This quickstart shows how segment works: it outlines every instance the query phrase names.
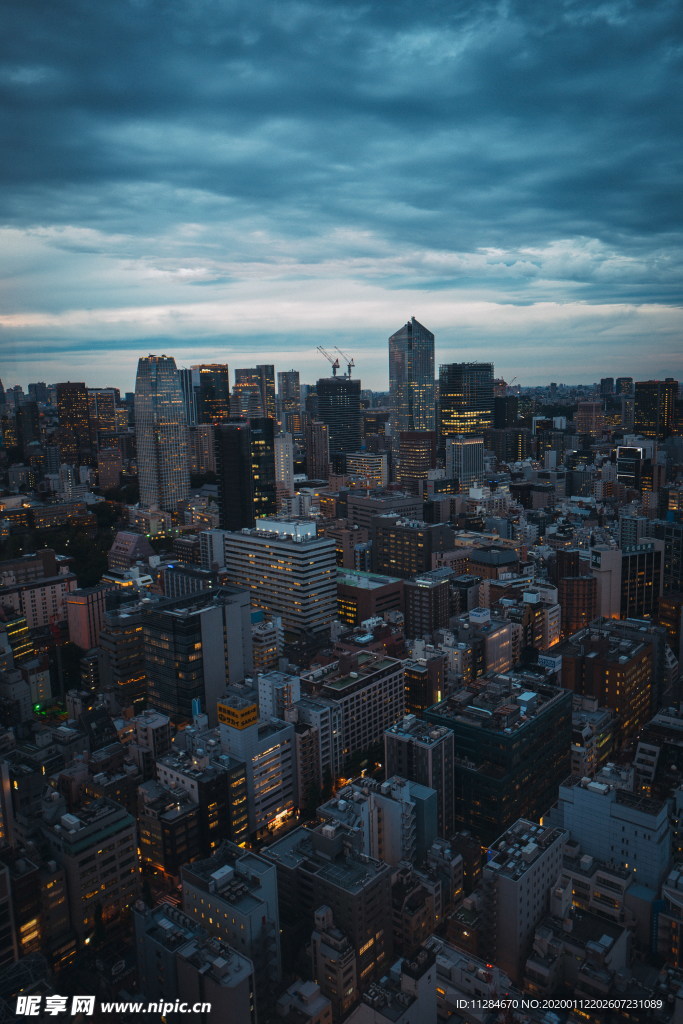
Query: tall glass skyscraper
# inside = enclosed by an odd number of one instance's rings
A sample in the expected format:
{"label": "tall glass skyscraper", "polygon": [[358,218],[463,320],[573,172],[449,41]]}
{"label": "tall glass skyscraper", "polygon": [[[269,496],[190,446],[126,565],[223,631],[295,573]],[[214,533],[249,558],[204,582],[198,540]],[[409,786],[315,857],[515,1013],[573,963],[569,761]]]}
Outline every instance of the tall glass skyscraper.
{"label": "tall glass skyscraper", "polygon": [[189,495],[188,429],[179,375],[173,357],[150,355],[139,359],[136,381],[135,400],[135,420],[137,444],[137,461],[141,504],[145,507],[175,512],[177,503]]}
{"label": "tall glass skyscraper", "polygon": [[392,435],[397,446],[401,431],[433,430],[435,426],[434,335],[413,317],[403,327],[389,338],[389,378],[392,413]]}
{"label": "tall glass skyscraper", "polygon": [[439,440],[442,447],[446,438],[461,435],[481,435],[493,426],[493,407],[494,403],[493,384],[493,363],[447,363],[440,367],[439,387],[440,391],[439,408]]}

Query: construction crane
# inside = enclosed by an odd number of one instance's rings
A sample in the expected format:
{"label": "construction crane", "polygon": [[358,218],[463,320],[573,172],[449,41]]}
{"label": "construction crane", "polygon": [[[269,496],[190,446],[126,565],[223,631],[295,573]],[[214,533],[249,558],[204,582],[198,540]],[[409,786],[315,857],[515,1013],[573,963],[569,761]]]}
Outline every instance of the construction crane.
{"label": "construction crane", "polygon": [[355,364],[353,358],[344,353],[338,346],[335,346],[336,351],[337,351],[347,364],[348,377],[351,378],[351,371]]}
{"label": "construction crane", "polygon": [[340,366],[339,359],[333,356],[325,349],[321,346],[317,346],[317,350],[331,363],[332,367],[332,375],[336,378],[336,373]]}

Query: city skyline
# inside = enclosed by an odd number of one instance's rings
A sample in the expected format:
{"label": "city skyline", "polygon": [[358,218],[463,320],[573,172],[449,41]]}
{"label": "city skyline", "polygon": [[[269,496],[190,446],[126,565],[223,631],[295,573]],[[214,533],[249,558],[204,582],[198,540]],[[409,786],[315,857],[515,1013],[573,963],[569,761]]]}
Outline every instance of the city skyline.
{"label": "city skyline", "polygon": [[681,375],[680,131],[675,57],[681,26],[675,4],[593,6],[582,2],[540,12],[523,4],[396,6],[337,4],[332,10],[309,0],[288,12],[274,3],[237,13],[220,2],[194,13],[170,8],[161,20],[152,3],[92,9],[70,0],[57,13],[47,4],[9,6],[4,44],[4,137],[13,157],[2,169],[0,335],[4,380],[73,379],[130,388],[139,355],[165,352],[181,366],[204,361],[249,366],[256,361],[301,369],[303,379],[314,380],[322,373],[317,344],[349,350],[365,387],[386,387],[386,337],[413,315],[436,335],[436,362],[492,360],[501,376],[526,383],[595,381],[608,372],[642,378]]}

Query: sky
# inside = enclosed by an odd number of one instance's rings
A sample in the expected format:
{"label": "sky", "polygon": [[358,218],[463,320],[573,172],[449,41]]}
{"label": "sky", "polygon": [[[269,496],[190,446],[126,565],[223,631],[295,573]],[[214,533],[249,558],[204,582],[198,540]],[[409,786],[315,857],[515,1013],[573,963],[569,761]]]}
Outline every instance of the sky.
{"label": "sky", "polygon": [[279,370],[295,367],[310,381],[330,371],[316,346],[339,347],[353,356],[364,387],[387,387],[387,338],[413,315],[436,334],[436,361],[493,360],[496,374],[523,384],[591,382],[607,375],[683,378],[682,116],[683,8],[676,0],[552,0],[391,0],[190,0],[4,0],[0,41],[0,374],[4,384],[72,379],[132,391],[138,356],[165,352],[182,365],[218,361],[237,367],[272,361]]}

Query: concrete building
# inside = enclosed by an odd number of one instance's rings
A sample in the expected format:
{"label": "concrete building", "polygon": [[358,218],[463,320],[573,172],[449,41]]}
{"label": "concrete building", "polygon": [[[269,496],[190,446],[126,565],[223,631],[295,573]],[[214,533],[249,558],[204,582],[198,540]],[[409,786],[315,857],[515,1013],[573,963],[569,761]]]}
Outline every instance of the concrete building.
{"label": "concrete building", "polygon": [[437,792],[437,818],[438,834],[445,839],[455,833],[453,794],[454,753],[454,735],[451,729],[425,722],[413,715],[408,715],[384,731],[386,777],[399,776],[416,782]]}
{"label": "concrete building", "polygon": [[313,697],[322,696],[334,701],[340,707],[342,734],[342,762],[346,761],[352,753],[365,750],[382,741],[385,729],[402,717],[405,710],[405,698],[403,665],[399,660],[367,652],[343,654],[339,660],[325,666],[301,674],[301,688]]}
{"label": "concrete building", "polygon": [[314,911],[314,929],[311,935],[311,954],[313,975],[320,986],[321,991],[330,999],[335,1021],[344,1016],[352,1007],[358,997],[356,961],[356,953],[348,937],[336,926],[331,908],[324,905]]}
{"label": "concrete building", "polygon": [[397,867],[401,861],[420,864],[426,858],[427,852],[437,835],[437,795],[435,790],[394,775],[381,783],[371,778],[360,778],[337,790],[335,797],[318,807],[318,815],[325,820],[340,822],[354,831],[359,840],[358,849],[369,856]]}
{"label": "concrete building", "polygon": [[77,814],[63,813],[41,823],[41,832],[52,857],[63,868],[66,878],[71,923],[81,944],[91,937],[99,920],[105,925],[121,915],[136,902],[141,888],[137,852],[136,822],[122,807],[110,800],[101,798],[83,806]]}
{"label": "concrete building", "polygon": [[269,860],[250,851],[245,851],[231,843],[223,843],[211,858],[185,865],[182,870],[183,894],[183,910],[213,937],[232,946],[253,962],[257,986],[257,999],[262,1006],[269,1006],[274,1000],[274,988],[281,979],[280,926],[276,869]]}
{"label": "concrete building", "polygon": [[571,776],[560,785],[558,801],[546,818],[549,823],[565,829],[587,854],[609,864],[616,864],[630,871],[638,883],[657,892],[669,867],[671,858],[671,827],[669,822],[667,802],[635,794],[607,783]]}
{"label": "concrete building", "polygon": [[515,982],[522,981],[524,966],[536,928],[548,910],[550,890],[562,869],[564,846],[569,835],[561,828],[544,826],[521,818],[492,845],[483,871],[481,887],[482,895],[482,919],[484,947],[490,959]]}
{"label": "concrete building", "polygon": [[404,581],[397,578],[358,570],[337,569],[337,612],[341,621],[351,626],[356,626],[369,619],[378,616],[382,617],[386,611],[403,610]]}
{"label": "concrete building", "polygon": [[460,436],[447,438],[445,443],[446,459],[446,476],[451,479],[455,478],[458,482],[458,490],[460,494],[469,494],[470,488],[482,484],[484,477],[484,441],[482,437]]}
{"label": "concrete building", "polygon": [[65,597],[65,601],[70,641],[83,650],[90,650],[98,645],[100,631],[103,624],[105,612],[105,599],[107,591],[112,588],[108,585],[101,585],[89,588],[79,588],[72,591]]}
{"label": "concrete building", "polygon": [[310,934],[315,912],[322,905],[330,907],[337,925],[348,938],[356,952],[358,986],[362,992],[391,963],[392,947],[391,896],[391,868],[355,850],[352,833],[340,823],[329,822],[312,829],[301,827],[266,848],[263,855],[276,865],[282,922],[292,938],[297,935],[302,939]]}
{"label": "concrete building", "polygon": [[296,635],[320,632],[328,628],[335,615],[336,605],[336,558],[334,541],[316,536],[314,523],[269,519],[263,519],[257,529],[225,534],[225,556],[226,574],[229,582],[250,592],[252,605],[281,618],[286,632]]}

